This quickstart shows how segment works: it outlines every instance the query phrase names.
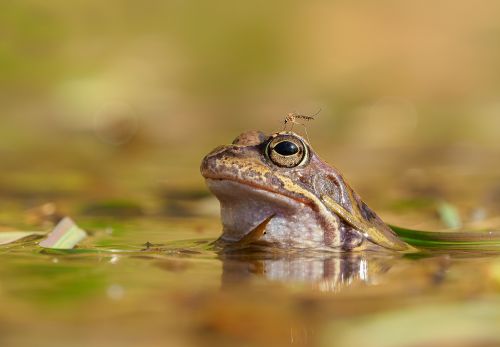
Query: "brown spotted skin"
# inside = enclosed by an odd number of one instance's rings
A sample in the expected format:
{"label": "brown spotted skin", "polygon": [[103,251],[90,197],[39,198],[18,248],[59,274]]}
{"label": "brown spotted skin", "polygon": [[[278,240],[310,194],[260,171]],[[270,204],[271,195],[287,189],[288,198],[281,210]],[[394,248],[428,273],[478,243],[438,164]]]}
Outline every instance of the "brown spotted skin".
{"label": "brown spotted skin", "polygon": [[[219,146],[207,155],[203,160],[201,166],[201,173],[207,179],[238,182],[254,189],[262,190],[292,199],[311,208],[317,218],[318,228],[322,232],[323,246],[345,251],[357,249],[378,248],[376,245],[366,240],[366,233],[353,227],[324,204],[321,197],[326,195],[344,208],[347,212],[381,228],[386,232],[393,232],[385,224],[359,197],[349,186],[339,172],[320,159],[303,138],[291,132],[282,132],[267,136],[257,131],[251,131],[242,134],[235,139],[231,145]],[[289,135],[300,139],[307,147],[308,154],[305,162],[298,166],[291,168],[281,167],[272,162],[266,154],[266,148],[271,139],[280,135]],[[234,198],[245,199],[244,195]],[[282,246],[291,244],[283,242]]]}

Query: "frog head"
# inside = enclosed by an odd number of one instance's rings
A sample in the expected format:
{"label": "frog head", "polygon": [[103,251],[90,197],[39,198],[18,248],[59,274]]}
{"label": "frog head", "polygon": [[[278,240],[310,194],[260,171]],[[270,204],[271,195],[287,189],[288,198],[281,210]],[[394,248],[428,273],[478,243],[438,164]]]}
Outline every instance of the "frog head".
{"label": "frog head", "polygon": [[240,135],[229,145],[219,146],[204,157],[201,166],[201,173],[206,180],[209,189],[220,201],[223,230],[221,240],[228,243],[255,241],[262,242],[283,248],[338,250],[342,251],[379,248],[402,251],[410,247],[398,238],[394,233],[361,199],[347,183],[338,170],[329,165],[318,156],[304,138],[292,132],[280,132],[267,136],[259,131],[249,131]]}

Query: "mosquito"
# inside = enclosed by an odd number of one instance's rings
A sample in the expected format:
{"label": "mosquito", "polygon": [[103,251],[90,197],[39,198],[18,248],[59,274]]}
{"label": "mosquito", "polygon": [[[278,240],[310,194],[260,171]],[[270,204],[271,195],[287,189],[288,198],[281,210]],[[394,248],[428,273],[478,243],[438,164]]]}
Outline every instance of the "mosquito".
{"label": "mosquito", "polygon": [[310,115],[304,115],[293,113],[289,113],[285,116],[284,120],[284,124],[283,131],[287,131],[288,124],[290,124],[290,128],[289,131],[293,130],[294,125],[300,125],[304,127],[305,132],[307,140],[309,141],[306,124],[298,120],[307,121],[309,121],[314,120],[317,115],[321,112],[320,108],[315,114],[308,116]]}

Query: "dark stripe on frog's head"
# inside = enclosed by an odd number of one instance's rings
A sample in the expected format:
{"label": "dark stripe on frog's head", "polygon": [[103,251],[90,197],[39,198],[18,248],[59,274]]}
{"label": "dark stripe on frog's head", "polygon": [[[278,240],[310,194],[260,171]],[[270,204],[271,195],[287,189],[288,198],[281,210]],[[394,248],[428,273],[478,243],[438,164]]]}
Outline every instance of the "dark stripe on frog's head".
{"label": "dark stripe on frog's head", "polygon": [[361,215],[366,221],[370,221],[376,218],[377,218],[377,216],[374,211],[373,211],[362,201],[357,201],[358,207],[361,213]]}

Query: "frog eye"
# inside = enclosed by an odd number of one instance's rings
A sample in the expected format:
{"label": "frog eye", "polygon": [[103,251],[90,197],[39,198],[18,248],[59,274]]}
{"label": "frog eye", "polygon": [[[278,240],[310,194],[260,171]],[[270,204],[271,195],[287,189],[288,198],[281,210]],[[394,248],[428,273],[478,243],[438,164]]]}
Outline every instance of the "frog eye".
{"label": "frog eye", "polygon": [[292,168],[304,163],[307,158],[307,148],[303,142],[298,138],[290,136],[279,136],[272,139],[267,145],[266,152],[267,157],[276,165],[282,167]]}

